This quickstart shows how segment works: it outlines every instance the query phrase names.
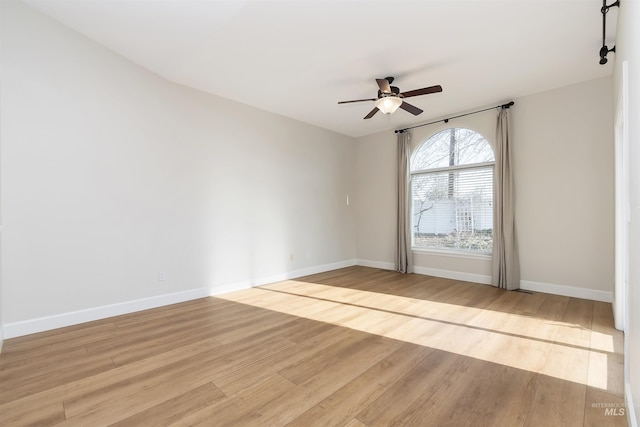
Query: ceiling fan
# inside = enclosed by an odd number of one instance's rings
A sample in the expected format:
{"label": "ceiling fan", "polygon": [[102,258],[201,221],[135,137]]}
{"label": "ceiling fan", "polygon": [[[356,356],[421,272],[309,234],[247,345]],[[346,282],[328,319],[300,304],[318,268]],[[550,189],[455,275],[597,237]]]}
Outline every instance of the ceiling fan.
{"label": "ceiling fan", "polygon": [[375,115],[379,110],[386,114],[390,114],[401,108],[415,115],[421,114],[424,111],[402,100],[405,98],[440,92],[442,92],[442,87],[439,85],[432,86],[400,93],[399,88],[391,85],[394,80],[393,76],[382,79],[375,79],[379,87],[377,98],[353,100],[349,101],[341,101],[337,104],[341,104],[368,101],[375,101],[375,108],[368,114],[363,119],[369,119]]}

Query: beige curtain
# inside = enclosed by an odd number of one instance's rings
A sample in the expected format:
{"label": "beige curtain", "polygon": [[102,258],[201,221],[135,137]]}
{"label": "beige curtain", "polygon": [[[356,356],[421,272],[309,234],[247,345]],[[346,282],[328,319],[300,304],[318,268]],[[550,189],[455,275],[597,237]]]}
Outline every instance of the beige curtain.
{"label": "beige curtain", "polygon": [[503,107],[498,116],[497,124],[495,156],[494,191],[493,257],[492,266],[492,285],[509,290],[518,289],[520,280],[519,262],[516,237],[514,210],[515,206],[514,199],[513,167],[512,158],[512,145],[510,128],[509,109]]}
{"label": "beige curtain", "polygon": [[410,182],[410,134],[406,131],[398,132],[397,193],[397,210],[396,253],[395,267],[397,272],[406,273],[413,273],[413,260],[411,248],[411,216],[410,199],[411,195]]}

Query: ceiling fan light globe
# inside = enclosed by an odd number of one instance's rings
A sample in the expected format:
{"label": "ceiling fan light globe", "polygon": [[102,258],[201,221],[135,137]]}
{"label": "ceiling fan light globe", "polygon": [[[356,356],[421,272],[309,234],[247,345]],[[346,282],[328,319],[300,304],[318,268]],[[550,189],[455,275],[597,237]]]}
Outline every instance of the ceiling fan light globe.
{"label": "ceiling fan light globe", "polygon": [[391,114],[395,112],[400,106],[403,102],[401,98],[393,96],[389,96],[385,97],[382,97],[376,100],[375,103],[376,107],[384,114]]}

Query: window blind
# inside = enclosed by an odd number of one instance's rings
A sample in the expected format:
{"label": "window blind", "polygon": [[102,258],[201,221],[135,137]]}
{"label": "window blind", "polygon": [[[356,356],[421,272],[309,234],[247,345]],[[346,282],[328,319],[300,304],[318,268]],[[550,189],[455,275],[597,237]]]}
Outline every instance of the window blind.
{"label": "window blind", "polygon": [[471,251],[491,253],[492,247],[493,212],[493,166],[482,166],[484,167],[459,169],[448,172],[420,173],[412,176],[412,211],[413,245],[417,247]]}

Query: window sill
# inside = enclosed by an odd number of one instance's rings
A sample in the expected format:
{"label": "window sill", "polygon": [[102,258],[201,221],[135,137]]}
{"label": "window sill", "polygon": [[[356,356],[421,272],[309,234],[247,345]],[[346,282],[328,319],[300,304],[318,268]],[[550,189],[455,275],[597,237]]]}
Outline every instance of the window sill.
{"label": "window sill", "polygon": [[414,253],[428,255],[447,257],[481,260],[492,260],[492,254],[485,254],[469,252],[459,251],[438,250],[416,247],[412,247],[412,252]]}

